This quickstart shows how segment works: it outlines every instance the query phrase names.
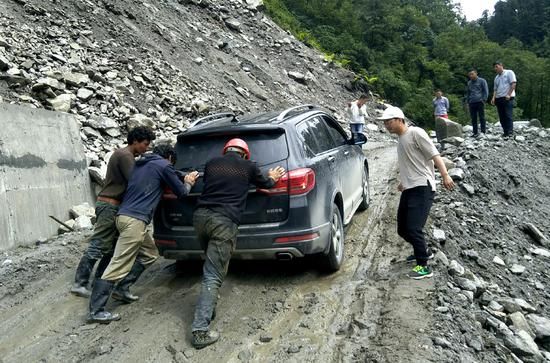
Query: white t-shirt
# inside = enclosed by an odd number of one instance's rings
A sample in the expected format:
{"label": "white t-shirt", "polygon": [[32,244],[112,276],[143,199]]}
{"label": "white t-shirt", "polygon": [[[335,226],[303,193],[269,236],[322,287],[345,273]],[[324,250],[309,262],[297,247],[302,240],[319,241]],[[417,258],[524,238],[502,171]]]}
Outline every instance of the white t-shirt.
{"label": "white t-shirt", "polygon": [[[513,83],[517,82],[515,74],[512,70],[504,69],[501,74],[497,74],[495,78],[494,83],[495,98],[501,98],[507,96],[512,84]],[[515,98],[515,89],[510,96]]]}
{"label": "white t-shirt", "polygon": [[359,108],[357,104],[357,101],[353,101],[348,109],[348,114],[350,119],[349,123],[354,124],[363,124],[365,123],[365,119],[368,115],[366,107],[366,104],[363,104],[363,106]]}
{"label": "white t-shirt", "polygon": [[409,126],[407,131],[398,137],[398,148],[397,146],[399,168],[401,184],[405,190],[416,187],[430,185],[433,192],[436,190],[434,164],[432,158],[440,154],[426,132],[422,128]]}

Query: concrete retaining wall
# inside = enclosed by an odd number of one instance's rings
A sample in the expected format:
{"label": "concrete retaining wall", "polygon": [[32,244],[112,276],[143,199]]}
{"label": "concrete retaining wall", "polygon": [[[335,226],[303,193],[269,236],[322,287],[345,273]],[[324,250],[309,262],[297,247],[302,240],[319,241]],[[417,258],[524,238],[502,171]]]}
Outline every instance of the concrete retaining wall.
{"label": "concrete retaining wall", "polygon": [[0,250],[4,250],[20,245],[33,243],[41,238],[48,238],[56,234],[59,225],[48,217],[52,215],[62,220],[69,219],[69,210],[72,206],[85,202],[93,203],[84,149],[81,143],[78,122],[69,114],[0,103]]}

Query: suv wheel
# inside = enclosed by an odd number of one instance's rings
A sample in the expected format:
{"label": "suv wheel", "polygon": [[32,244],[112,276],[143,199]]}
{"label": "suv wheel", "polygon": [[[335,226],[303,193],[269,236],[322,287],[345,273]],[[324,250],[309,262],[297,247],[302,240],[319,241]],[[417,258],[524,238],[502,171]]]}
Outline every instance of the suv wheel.
{"label": "suv wheel", "polygon": [[362,211],[366,210],[369,206],[370,202],[370,193],[369,188],[368,175],[367,168],[365,167],[363,168],[362,177],[362,198],[361,203],[358,208],[358,209]]}
{"label": "suv wheel", "polygon": [[340,269],[344,258],[344,231],[342,218],[338,206],[334,203],[332,209],[332,214],[330,222],[330,233],[329,240],[330,246],[327,254],[322,254],[324,269],[330,272],[334,272]]}

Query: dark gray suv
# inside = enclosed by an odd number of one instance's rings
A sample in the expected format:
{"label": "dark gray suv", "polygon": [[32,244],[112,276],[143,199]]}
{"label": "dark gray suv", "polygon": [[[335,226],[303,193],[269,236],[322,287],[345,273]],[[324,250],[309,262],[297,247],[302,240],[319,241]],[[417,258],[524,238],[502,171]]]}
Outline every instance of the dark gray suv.
{"label": "dark gray suv", "polygon": [[[287,169],[287,174],[271,189],[257,189],[251,186],[238,234],[237,246],[232,258],[249,259],[274,259],[287,260],[315,254],[321,261],[322,268],[329,271],[339,270],[344,258],[344,225],[350,222],[355,211],[366,209],[369,203],[368,163],[360,145],[366,143],[366,137],[362,134],[353,135],[349,138],[338,122],[326,112],[313,105],[303,105],[280,112],[274,112],[257,115],[239,116],[229,113],[218,114],[199,119],[186,131],[178,135],[176,149],[178,158],[175,168],[184,172],[194,170],[203,171],[205,163],[212,158],[221,155],[224,144],[231,138],[238,137],[248,142],[252,159],[264,171],[279,165]],[[159,251],[165,258],[182,260],[204,257],[204,252],[195,236],[192,224],[192,216],[196,201],[204,186],[200,177],[187,198],[179,201],[170,190],[166,190],[155,214],[154,223],[154,237]]]}

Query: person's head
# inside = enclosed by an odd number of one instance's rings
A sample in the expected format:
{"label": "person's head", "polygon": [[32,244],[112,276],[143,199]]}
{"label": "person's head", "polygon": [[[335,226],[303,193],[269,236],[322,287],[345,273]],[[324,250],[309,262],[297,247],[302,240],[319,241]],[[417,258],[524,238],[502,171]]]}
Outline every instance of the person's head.
{"label": "person's head", "polygon": [[130,130],[127,137],[127,142],[134,155],[140,155],[146,152],[150,144],[156,137],[154,133],[150,127],[142,126],[137,126]]}
{"label": "person's head", "polygon": [[246,159],[250,159],[250,152],[247,143],[243,140],[239,138],[233,138],[226,143],[223,150],[223,154],[225,154],[229,152],[233,152],[239,154],[242,158]]}
{"label": "person's head", "polygon": [[362,107],[368,100],[368,96],[365,94],[361,94],[357,101],[357,105],[360,107]]}
{"label": "person's head", "polygon": [[476,69],[472,69],[468,72],[468,76],[470,80],[474,80],[474,81],[478,78],[478,74]]}
{"label": "person's head", "polygon": [[438,98],[441,98],[443,96],[443,92],[439,89],[438,88],[435,92],[435,96]]}
{"label": "person's head", "polygon": [[174,165],[177,159],[177,158],[175,150],[173,146],[167,143],[163,143],[156,145],[153,149],[153,153],[156,154],[169,161]]}
{"label": "person's head", "polygon": [[384,121],[384,126],[390,133],[394,133],[399,135],[403,133],[406,129],[405,117],[404,114],[400,108],[391,106],[384,110],[382,114],[378,119]]}
{"label": "person's head", "polygon": [[501,74],[503,71],[504,70],[503,65],[501,61],[495,61],[497,62],[493,63],[493,67],[495,71],[497,74]]}

